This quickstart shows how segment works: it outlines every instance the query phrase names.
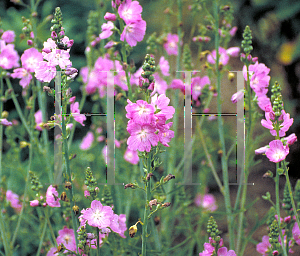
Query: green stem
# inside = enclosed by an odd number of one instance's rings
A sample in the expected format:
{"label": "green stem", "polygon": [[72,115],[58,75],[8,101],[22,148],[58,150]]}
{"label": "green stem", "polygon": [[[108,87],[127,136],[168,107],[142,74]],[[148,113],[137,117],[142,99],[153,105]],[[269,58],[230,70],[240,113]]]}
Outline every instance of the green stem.
{"label": "green stem", "polygon": [[36,256],[39,256],[40,255],[43,244],[45,234],[47,225],[47,223],[46,219],[45,219],[43,228],[41,236],[39,245],[38,250]]}
{"label": "green stem", "polygon": [[100,234],[99,233],[100,231],[98,227],[96,228],[97,236],[97,256],[100,256]]}
{"label": "green stem", "polygon": [[292,204],[294,216],[296,217],[296,221],[298,225],[298,227],[300,227],[299,218],[297,212],[297,210],[293,196],[293,194],[290,181],[287,168],[286,163],[287,162],[283,161],[283,165],[285,170],[286,181],[288,186],[290,196]]}
{"label": "green stem", "polygon": [[243,221],[244,223],[244,207],[246,202],[247,186],[247,184],[249,172],[250,165],[249,167],[249,156],[246,152],[250,152],[249,147],[249,141],[252,136],[252,129],[251,125],[252,121],[251,102],[252,96],[250,85],[249,68],[249,64],[246,65],[247,69],[247,86],[248,110],[248,121],[249,123],[247,129],[246,141],[245,150],[245,165],[246,166],[242,165],[241,170],[240,184],[239,185],[237,196],[235,204],[235,210],[239,203],[241,188],[242,192],[240,208],[241,212],[239,213],[238,228],[237,242],[236,247],[236,251],[239,255],[243,255],[243,251],[239,252],[240,247],[241,245],[241,241],[244,236]]}
{"label": "green stem", "polygon": [[[71,172],[70,167],[69,152],[67,138],[66,130],[66,126],[64,118],[64,115],[61,116],[62,120],[62,132],[64,151],[64,155],[66,164],[66,168],[67,180],[70,181],[71,181]],[[74,234],[76,242],[76,252],[78,247],[77,228],[77,223],[75,214],[73,210],[73,207],[75,204],[73,200],[73,196],[74,194],[73,190],[73,186],[67,191],[69,192],[70,208],[72,219]],[[63,103],[63,113],[66,113],[67,111],[67,105],[64,100]]]}
{"label": "green stem", "polygon": [[[0,181],[1,183],[2,173],[2,154],[3,138],[3,125],[0,125]],[[0,80],[1,80],[0,83],[1,83],[0,86],[0,118],[2,118],[3,106],[3,101],[1,99],[3,95],[3,86],[4,88],[2,77],[1,75]],[[1,74],[2,73],[2,69],[0,69]]]}
{"label": "green stem", "polygon": [[2,209],[0,212],[0,227],[2,239],[5,253],[5,255],[10,256],[14,255],[13,254],[8,240],[9,240],[9,237],[7,237],[5,231],[6,229],[5,224],[3,220],[3,218]]}
{"label": "green stem", "polygon": [[280,216],[280,206],[279,189],[279,175],[278,173],[279,163],[276,163],[276,171],[275,184],[276,202],[276,210],[278,218],[279,234],[281,238],[282,243],[282,247],[284,255],[284,256],[288,256],[286,249],[285,251],[284,243],[284,239],[282,233],[281,226],[280,228],[281,223]]}
{"label": "green stem", "polygon": [[[132,90],[130,82],[130,78],[129,77],[128,72],[126,69],[125,72],[126,78],[128,90],[128,99],[131,100],[132,100]],[[127,61],[127,55],[125,46],[125,42],[124,44],[122,44],[121,50],[123,63],[128,64]],[[124,29],[124,21],[120,18],[119,17],[120,31],[123,31]]]}
{"label": "green stem", "polygon": [[[146,252],[147,236],[148,216],[148,204],[150,196],[150,179],[148,182],[146,179],[145,188],[145,206],[143,222],[142,239],[142,256],[146,256]],[[150,152],[147,159],[147,174],[144,176],[148,176],[146,175],[151,172],[151,167],[152,153]]]}
{"label": "green stem", "polygon": [[[224,190],[225,194],[224,195],[227,219],[230,243],[230,249],[234,249],[234,240],[233,221],[231,208],[230,195],[229,184],[228,169],[228,165],[226,159],[226,152],[224,134],[224,129],[222,116],[218,114],[218,130],[221,144],[221,148],[223,152],[221,159],[222,163],[222,170],[223,176]],[[221,97],[221,76],[219,68],[219,31],[218,33],[219,25],[219,6],[217,0],[213,3],[215,4],[214,8],[215,20],[215,39],[216,61],[216,65],[215,65],[217,76],[217,110],[219,114],[223,112],[221,106],[222,102]]]}

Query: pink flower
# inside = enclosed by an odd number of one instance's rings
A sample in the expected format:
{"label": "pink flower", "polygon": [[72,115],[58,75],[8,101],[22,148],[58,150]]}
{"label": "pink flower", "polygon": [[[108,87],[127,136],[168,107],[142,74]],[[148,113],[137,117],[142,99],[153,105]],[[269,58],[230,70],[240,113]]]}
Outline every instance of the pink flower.
{"label": "pink flower", "polygon": [[139,20],[135,22],[131,22],[126,25],[121,35],[120,40],[122,41],[126,40],[127,42],[131,47],[136,46],[137,42],[141,42],[143,39],[145,34],[146,28],[146,21],[142,20]]}
{"label": "pink flower", "polygon": [[113,211],[111,207],[107,206],[103,206],[100,201],[95,200],[91,202],[91,208],[87,208],[84,212],[82,216],[83,219],[87,221],[90,226],[94,227],[98,227],[99,229],[109,227],[111,224],[111,219],[113,216]]}
{"label": "pink flower", "polygon": [[19,56],[17,52],[14,48],[14,46],[15,45],[11,44],[6,45],[4,40],[0,40],[0,52],[1,50],[0,57],[0,67],[2,67],[4,69],[9,69],[20,66],[18,62],[19,62]]}
{"label": "pink flower", "polygon": [[127,146],[127,148],[124,154],[124,159],[128,162],[135,165],[138,164],[139,160],[138,152],[133,150],[130,150]]}
{"label": "pink flower", "polygon": [[269,148],[269,146],[265,146],[263,147],[262,147],[258,149],[255,150],[255,154],[265,154],[266,152]]}
{"label": "pink flower", "polygon": [[57,256],[60,254],[58,253],[54,253],[58,250],[57,249],[56,247],[53,247],[48,251],[47,256]]}
{"label": "pink flower", "polygon": [[48,61],[50,66],[55,66],[59,65],[61,69],[66,69],[66,67],[68,67],[72,65],[71,61],[69,60],[70,56],[68,51],[57,49],[55,50],[52,51],[52,52],[45,55],[44,54],[44,59]]}
{"label": "pink flower", "polygon": [[87,150],[91,147],[94,140],[94,137],[93,132],[89,131],[85,137],[84,137],[80,146],[81,149],[83,150]]}
{"label": "pink flower", "polygon": [[39,110],[34,114],[35,119],[36,127],[34,128],[40,131],[42,131],[42,125],[41,127],[42,123],[42,112],[43,111]]}
{"label": "pink flower", "polygon": [[0,119],[0,125],[8,126],[12,126],[12,122],[9,122],[5,117],[4,119]]}
{"label": "pink flower", "polygon": [[266,155],[271,162],[275,162],[276,163],[281,161],[284,160],[289,153],[289,149],[288,146],[283,146],[283,143],[279,140],[274,140],[269,143],[270,148],[266,150]]}
{"label": "pink flower", "polygon": [[105,16],[104,17],[105,20],[110,21],[115,21],[116,19],[116,15],[112,13],[106,12]]}
{"label": "pink flower", "polygon": [[56,189],[56,188],[51,185],[50,185],[47,190],[46,195],[46,203],[51,207],[59,207],[61,206],[59,200],[61,199],[58,197],[58,193]]}
{"label": "pink flower", "polygon": [[122,238],[126,238],[126,235],[125,237],[124,233],[127,229],[126,224],[126,215],[124,214],[116,215],[118,214],[113,214],[113,217],[111,219],[111,223],[109,227],[110,227],[112,231],[119,234]]}
{"label": "pink flower", "polygon": [[156,135],[156,130],[153,126],[149,125],[142,125],[129,121],[127,128],[127,131],[132,135],[128,138],[127,143],[129,149],[134,150],[145,151],[150,152],[151,148],[151,144],[153,146],[155,146],[158,144],[159,138],[157,134]]}
{"label": "pink flower", "polygon": [[258,105],[263,111],[268,112],[272,111],[272,107],[270,99],[266,96],[267,95],[262,94],[257,97]]}
{"label": "pink flower", "polygon": [[[232,47],[227,49],[227,50],[221,47],[219,47],[219,63],[225,66],[226,65],[227,65],[229,60],[229,56],[236,57],[238,57],[239,49],[240,51],[239,47]],[[207,56],[207,61],[212,64],[215,64],[216,56],[216,50],[213,50],[212,53]]]}
{"label": "pink flower", "polygon": [[215,249],[210,243],[204,243],[204,251],[201,253],[199,253],[199,256],[211,256],[213,253]]}
{"label": "pink flower", "polygon": [[212,212],[216,210],[217,210],[218,207],[217,206],[215,197],[211,194],[205,194],[204,196],[199,194],[199,195],[196,196],[194,202],[196,205],[196,206],[200,207],[200,206]]}
{"label": "pink flower", "polygon": [[160,129],[159,130],[158,132],[159,140],[160,143],[167,147],[169,147],[168,143],[169,143],[174,136],[174,131],[168,129],[172,126],[173,123],[171,122],[169,122]]}
{"label": "pink flower", "polygon": [[299,246],[300,244],[300,232],[297,222],[295,222],[295,223],[292,230],[293,237],[295,241]]}
{"label": "pink flower", "polygon": [[282,139],[285,140],[288,145],[293,145],[297,140],[297,135],[296,137],[295,133],[291,134],[287,137]]}
{"label": "pink flower", "polygon": [[223,248],[219,248],[217,253],[219,253],[216,255],[221,256],[236,256],[236,254],[233,250],[229,250],[227,253],[227,248],[225,247],[221,247]]}
{"label": "pink flower", "polygon": [[177,57],[178,53],[178,45],[177,45],[179,38],[178,40],[178,36],[177,34],[173,34],[169,33],[167,36],[167,41],[163,46],[165,49],[168,55],[176,55]]}
{"label": "pink flower", "polygon": [[160,59],[159,64],[160,69],[163,75],[165,76],[169,76],[170,74],[169,75],[169,70],[170,68],[169,63],[164,57],[163,55]]}
{"label": "pink flower", "polygon": [[110,37],[113,33],[112,29],[114,28],[114,24],[110,21],[106,22],[108,23],[104,23],[101,27],[102,28],[102,32],[103,33],[99,34],[99,38],[101,39],[105,39]]}
{"label": "pink flower", "polygon": [[244,91],[243,89],[241,90],[236,93],[232,95],[231,99],[232,103],[236,103],[240,100],[244,98]]}
{"label": "pink flower", "polygon": [[169,102],[170,104],[170,99],[163,94],[159,95],[159,97],[156,93],[155,95],[151,97],[151,106],[152,104],[155,108],[155,113],[158,114],[158,113],[164,115],[166,119],[167,120],[173,117],[173,115],[175,112],[175,108],[172,106],[168,106]]}
{"label": "pink flower", "polygon": [[43,61],[43,57],[42,53],[38,52],[38,50],[34,48],[30,48],[25,50],[21,57],[22,67],[26,69],[30,72],[35,72],[36,69],[40,61]]}
{"label": "pink flower", "polygon": [[51,80],[54,79],[54,78],[56,74],[56,67],[51,65],[47,62],[45,61],[41,61],[35,71],[35,77],[42,82],[46,82],[50,83]]}
{"label": "pink flower", "polygon": [[182,80],[180,79],[173,79],[170,85],[170,88],[173,89],[180,89],[184,94],[185,90],[185,86]]}
{"label": "pink flower", "polygon": [[138,1],[135,1],[127,0],[123,2],[119,5],[118,12],[120,16],[125,22],[127,24],[134,22],[132,23],[134,23],[142,19],[141,16],[142,11],[142,7],[140,6]]}
{"label": "pink flower", "polygon": [[2,34],[1,39],[5,41],[6,43],[10,43],[14,42],[15,36],[15,32],[10,30],[9,30],[7,31],[6,31]]}
{"label": "pink flower", "polygon": [[32,200],[34,201],[30,201],[30,205],[31,207],[35,207],[39,206],[39,201],[37,200]]}
{"label": "pink flower", "polygon": [[229,34],[233,37],[235,35],[238,28],[235,26],[234,27],[233,26],[229,32]]}
{"label": "pink flower", "polygon": [[141,100],[139,100],[135,103],[132,103],[129,99],[127,100],[128,104],[125,108],[127,112],[126,116],[127,118],[131,118],[135,123],[142,124],[149,124],[153,121],[154,117],[154,113],[155,109],[153,105],[149,104],[145,101]]}
{"label": "pink flower", "polygon": [[17,68],[15,69],[14,69],[12,74],[11,75],[12,78],[17,78],[21,79],[19,83],[24,89],[29,85],[32,78],[32,75],[24,68]]}
{"label": "pink flower", "polygon": [[207,85],[210,85],[210,81],[207,75],[202,78],[200,77],[196,77],[192,78],[191,82],[192,90],[192,99],[196,101],[198,101],[198,98],[201,94],[202,89]]}
{"label": "pink flower", "polygon": [[[74,230],[72,229],[67,228],[65,225],[63,229],[58,231],[59,236],[58,236],[56,240],[58,245],[62,243],[66,248],[67,249],[72,251],[76,251],[76,243],[75,239]],[[67,252],[67,250],[63,251],[66,252]]]}
{"label": "pink flower", "polygon": [[11,191],[12,190],[7,190],[6,193],[6,199],[9,203],[10,202],[11,207],[18,211],[19,213],[20,209],[21,211],[22,205],[19,201],[19,196]]}
{"label": "pink flower", "polygon": [[155,88],[151,88],[151,86],[152,82],[148,88],[149,90],[153,90],[153,93],[152,91],[151,96],[155,94],[156,92],[160,94],[165,94],[168,87],[168,85],[165,80],[162,79],[157,72],[153,74],[155,80],[154,87]]}
{"label": "pink flower", "polygon": [[[290,118],[290,115],[283,110],[281,112],[281,117],[280,115],[279,120],[282,120],[283,118],[283,122],[280,126],[279,135],[281,137],[285,136],[286,133],[290,127],[293,123],[293,118]],[[274,129],[273,124],[272,122],[274,113],[273,111],[269,112],[265,112],[265,116],[266,120],[264,119],[261,120],[261,123],[265,128],[270,129],[270,134],[271,132],[272,136],[276,136],[277,134],[276,130]],[[271,119],[272,117],[272,120]]]}
{"label": "pink flower", "polygon": [[80,103],[76,102],[72,104],[71,103],[70,108],[71,112],[73,117],[75,121],[79,122],[82,126],[86,126],[82,122],[86,120],[86,116],[84,114],[80,114],[79,105],[79,104]]}

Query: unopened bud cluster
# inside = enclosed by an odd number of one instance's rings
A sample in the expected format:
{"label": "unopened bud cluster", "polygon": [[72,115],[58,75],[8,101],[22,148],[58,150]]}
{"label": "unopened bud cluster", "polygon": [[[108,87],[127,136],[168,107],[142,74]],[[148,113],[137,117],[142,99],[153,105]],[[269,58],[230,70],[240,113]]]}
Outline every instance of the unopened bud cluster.
{"label": "unopened bud cluster", "polygon": [[153,75],[156,69],[155,62],[154,58],[149,55],[151,54],[147,54],[145,57],[145,61],[142,67],[143,71],[144,70],[141,75],[143,79],[141,79],[139,85],[143,88],[141,89],[146,89],[150,86],[149,85],[155,82],[154,77]]}
{"label": "unopened bud cluster", "polygon": [[106,185],[105,185],[103,189],[103,194],[101,200],[102,204],[108,206],[112,206],[114,202],[113,201],[113,200],[110,188]]}
{"label": "unopened bud cluster", "polygon": [[278,250],[280,249],[280,245],[278,241],[279,233],[278,228],[278,224],[276,219],[274,219],[270,227],[269,236],[269,241],[272,246],[273,250]]}
{"label": "unopened bud cluster", "polygon": [[87,187],[88,194],[87,198],[92,201],[96,199],[97,195],[99,190],[97,186],[97,182],[95,178],[94,178],[91,170],[90,167],[87,167],[86,172],[85,184]]}
{"label": "unopened bud cluster", "polygon": [[271,100],[273,108],[273,112],[275,113],[275,117],[278,118],[281,114],[282,109],[283,111],[283,104],[281,92],[281,87],[277,81],[276,81],[272,87],[271,91],[272,93]]}
{"label": "unopened bud cluster", "polygon": [[289,190],[286,182],[285,187],[283,193],[283,201],[282,208],[288,211],[290,211],[292,207],[292,203],[291,198],[289,192]]}
{"label": "unopened bud cluster", "polygon": [[294,194],[294,198],[297,203],[297,209],[299,209],[300,207],[300,179],[298,179],[296,184]]}
{"label": "unopened bud cluster", "polygon": [[43,188],[43,187],[38,178],[32,171],[29,171],[29,176],[31,184],[31,188],[32,190],[37,192]]}
{"label": "unopened bud cluster", "polygon": [[85,227],[86,226],[80,226],[77,232],[78,234],[78,247],[82,250],[84,251],[82,252],[88,255],[90,248],[87,244],[87,233]]}
{"label": "unopened bud cluster", "polygon": [[215,241],[218,243],[221,239],[220,235],[219,237],[220,231],[219,232],[217,224],[216,222],[212,216],[211,216],[209,220],[208,219],[207,231],[208,235]]}
{"label": "unopened bud cluster", "polygon": [[251,54],[249,53],[253,50],[252,43],[252,37],[250,27],[247,25],[245,28],[243,35],[243,39],[241,45],[243,49],[246,54]]}

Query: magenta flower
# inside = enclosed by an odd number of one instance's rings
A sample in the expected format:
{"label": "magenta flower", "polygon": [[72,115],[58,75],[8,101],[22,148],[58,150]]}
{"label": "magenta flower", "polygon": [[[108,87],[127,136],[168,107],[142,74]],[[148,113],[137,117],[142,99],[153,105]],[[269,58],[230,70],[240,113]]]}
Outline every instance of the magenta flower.
{"label": "magenta flower", "polygon": [[9,122],[5,117],[4,119],[0,119],[0,125],[8,126],[12,126],[12,122]]}
{"label": "magenta flower", "polygon": [[80,146],[81,149],[83,150],[87,150],[91,147],[94,140],[94,137],[93,132],[89,131],[85,137],[84,137]]}
{"label": "magenta flower", "polygon": [[6,193],[6,199],[9,203],[10,202],[11,207],[18,211],[19,213],[22,207],[22,205],[19,201],[19,196],[11,191],[12,190],[7,190]]}
{"label": "magenta flower", "polygon": [[70,60],[69,61],[70,56],[68,51],[57,49],[46,55],[44,55],[44,59],[48,61],[50,66],[55,66],[59,65],[61,69],[66,69],[66,67],[70,67],[72,64]]}
{"label": "magenta flower", "polygon": [[[290,118],[290,114],[286,113],[283,109],[281,112],[281,117],[280,115],[279,120],[282,120],[283,118],[283,122],[280,126],[279,135],[281,137],[285,136],[286,133],[290,127],[293,123],[293,118]],[[273,111],[269,112],[265,112],[265,116],[266,120],[264,119],[261,120],[261,123],[265,128],[270,129],[270,134],[271,132],[272,136],[276,136],[277,134],[277,133],[273,126],[272,120],[274,120],[275,115]]]}
{"label": "magenta flower", "polygon": [[174,136],[174,131],[168,129],[172,126],[173,123],[171,122],[169,122],[160,129],[159,128],[158,134],[159,138],[159,142],[163,145],[167,147],[169,147],[168,143],[169,143]]}
{"label": "magenta flower", "polygon": [[139,160],[138,152],[133,150],[130,150],[127,146],[127,148],[124,154],[124,159],[128,162],[135,165],[138,164]]}
{"label": "magenta flower", "polygon": [[101,27],[102,28],[102,32],[103,33],[99,34],[99,38],[101,39],[105,39],[110,37],[113,33],[112,29],[114,28],[114,24],[110,21],[106,22],[108,23],[104,23]]}
{"label": "magenta flower", "polygon": [[297,141],[297,137],[294,132],[293,134],[291,134],[287,137],[286,138],[282,138],[288,145],[292,145]]}
{"label": "magenta flower", "polygon": [[217,254],[219,256],[236,256],[236,254],[233,250],[229,250],[229,252],[226,247],[221,247],[223,248],[219,248]]}
{"label": "magenta flower", "polygon": [[31,207],[35,207],[39,206],[39,201],[37,200],[32,200],[31,202],[30,200],[30,205]]}
{"label": "magenta flower", "polygon": [[170,74],[169,75],[169,70],[170,68],[169,63],[164,57],[163,55],[160,59],[159,64],[160,69],[163,75],[165,76],[169,76]]}
{"label": "magenta flower", "polygon": [[265,154],[266,152],[270,147],[269,146],[265,146],[263,147],[262,147],[258,149],[255,150],[255,154]]}
{"label": "magenta flower", "polygon": [[172,81],[170,85],[170,88],[173,89],[180,89],[182,92],[183,94],[185,91],[185,86],[182,80],[180,79],[176,79],[172,80]]}
{"label": "magenta flower", "polygon": [[7,44],[10,43],[14,42],[15,36],[15,32],[10,30],[3,32],[2,37],[1,35],[1,39],[5,41]]}
{"label": "magenta flower", "polygon": [[201,253],[199,253],[199,256],[211,256],[213,253],[215,249],[210,243],[204,243],[204,251]]}
{"label": "magenta flower", "polygon": [[32,78],[32,75],[24,68],[17,68],[15,69],[14,69],[12,74],[11,75],[12,78],[17,78],[21,79],[19,83],[24,89],[29,85]]}
{"label": "magenta flower", "polygon": [[232,95],[231,99],[232,103],[236,103],[240,100],[244,98],[244,91],[243,89],[241,90],[236,93]]}
{"label": "magenta flower", "polygon": [[238,28],[235,26],[234,27],[233,26],[229,32],[229,34],[233,37],[235,35]]}
{"label": "magenta flower", "polygon": [[153,75],[155,79],[154,88],[151,88],[151,84],[153,84],[152,82],[148,88],[149,90],[153,90],[153,93],[152,91],[151,96],[155,94],[157,92],[159,94],[165,94],[167,89],[168,89],[168,85],[165,80],[162,79],[157,72],[153,74]]}
{"label": "magenta flower", "polygon": [[115,21],[116,19],[116,15],[112,13],[106,12],[105,16],[104,17],[105,20],[110,21]]}
{"label": "magenta flower", "polygon": [[[284,247],[286,247],[287,243],[287,235],[285,235],[285,230],[283,230],[285,229],[281,230],[282,232],[283,237],[284,235]],[[294,252],[291,248],[293,245],[293,243],[291,239],[288,243],[289,249],[289,253],[294,253]],[[280,241],[282,241],[280,236],[278,236],[278,240],[281,246],[282,246],[282,242]]]}
{"label": "magenta flower", "polygon": [[283,143],[279,140],[274,140],[269,143],[270,148],[266,150],[266,155],[270,161],[276,163],[281,161],[284,160],[289,153],[289,147],[287,146],[283,146]]}
{"label": "magenta flower", "polygon": [[45,61],[41,61],[35,71],[35,76],[39,81],[44,82],[50,83],[51,80],[54,79],[54,78],[56,74],[56,67],[52,65]]}
{"label": "magenta flower", "polygon": [[123,2],[119,5],[118,12],[120,16],[125,22],[126,24],[133,23],[134,23],[142,19],[141,16],[142,11],[142,7],[140,6],[138,1],[135,1],[127,0]]}
{"label": "magenta flower", "polygon": [[86,126],[82,122],[86,120],[86,116],[84,114],[80,114],[79,105],[79,104],[80,103],[76,102],[72,104],[71,103],[70,108],[71,112],[73,117],[75,121],[79,122],[82,126]]}
{"label": "magenta flower", "polygon": [[98,227],[99,229],[109,227],[111,224],[111,219],[113,216],[113,211],[111,207],[107,206],[103,206],[100,201],[96,200],[95,200],[91,202],[91,208],[87,208],[84,212],[82,216],[83,219],[89,223],[87,224],[93,227]]}
{"label": "magenta flower", "polygon": [[40,131],[42,131],[42,125],[41,127],[42,123],[42,112],[43,111],[39,110],[34,114],[35,119],[36,127],[34,128]]}
{"label": "magenta flower", "polygon": [[178,53],[178,44],[177,46],[178,42],[178,36],[177,34],[173,34],[169,33],[167,36],[167,41],[163,46],[165,49],[168,55],[176,55],[177,57]]}
{"label": "magenta flower", "polygon": [[154,119],[154,113],[155,109],[153,105],[149,104],[145,101],[141,100],[139,100],[135,103],[132,103],[129,99],[127,100],[128,104],[125,108],[127,112],[126,116],[127,118],[131,118],[133,121],[134,122],[140,124],[150,124]]}
{"label": "magenta flower", "polygon": [[139,21],[129,23],[126,25],[121,35],[120,40],[122,41],[126,40],[127,42],[131,47],[136,46],[137,42],[141,42],[143,39],[145,34],[146,28],[146,21],[142,20],[137,20]]}
{"label": "magenta flower", "polygon": [[158,114],[163,114],[167,120],[173,117],[173,115],[175,112],[175,108],[172,106],[168,106],[170,102],[170,99],[163,94],[159,95],[159,97],[156,93],[155,95],[151,97],[151,106],[152,104],[155,108],[155,113]]}
{"label": "magenta flower", "polygon": [[[58,231],[59,236],[56,238],[57,244],[61,244],[62,243],[66,248],[67,249],[72,251],[76,251],[76,242],[74,232],[74,230],[72,229],[67,228],[65,225],[63,229]],[[63,251],[66,253],[67,253],[67,250]]]}
{"label": "magenta flower", "polygon": [[295,222],[295,223],[292,230],[292,234],[295,241],[299,246],[300,244],[300,232],[297,222]]}
{"label": "magenta flower", "polygon": [[[234,57],[238,57],[239,51],[240,50],[239,47],[232,47],[227,49],[227,50],[221,47],[219,47],[219,63],[224,66],[227,65],[229,60],[230,56]],[[215,64],[216,58],[216,50],[213,50],[212,53],[207,56],[207,61],[212,64]]]}
{"label": "magenta flower", "polygon": [[207,75],[202,78],[200,77],[196,77],[192,78],[191,82],[192,90],[192,98],[194,101],[198,101],[198,97],[200,96],[202,92],[201,92],[203,88],[207,85],[210,85],[210,81]]}
{"label": "magenta flower", "polygon": [[155,146],[158,144],[159,138],[157,134],[156,135],[156,130],[153,126],[149,125],[140,125],[140,124],[129,121],[127,128],[127,131],[132,135],[128,138],[127,143],[129,149],[134,150],[138,150],[142,152],[145,151],[150,152],[152,146],[150,145]]}
{"label": "magenta flower", "polygon": [[258,102],[257,103],[258,105],[263,111],[268,112],[272,111],[272,107],[270,99],[264,94],[262,94],[258,96],[257,99]]}
{"label": "magenta flower", "polygon": [[59,200],[61,199],[58,197],[58,193],[56,189],[56,188],[51,185],[50,185],[47,190],[46,195],[46,203],[51,207],[59,207],[61,206]]}
{"label": "magenta flower", "polygon": [[14,45],[12,44],[8,44],[6,45],[4,40],[0,40],[0,67],[2,67],[4,69],[9,69],[13,68],[18,67],[20,66],[18,62],[19,62],[19,56],[17,52],[14,48]]}
{"label": "magenta flower", "polygon": [[109,227],[110,227],[112,231],[119,234],[122,238],[126,238],[126,235],[125,237],[124,233],[127,229],[126,224],[126,215],[124,214],[116,215],[118,214],[113,214],[113,217],[111,219],[111,223]]}
{"label": "magenta flower", "polygon": [[216,210],[217,210],[218,206],[217,206],[215,197],[211,194],[205,194],[204,196],[199,194],[195,197],[195,198],[194,202],[196,206],[200,207],[200,206],[205,209],[212,212]]}
{"label": "magenta flower", "polygon": [[30,72],[35,72],[36,69],[40,61],[43,61],[43,57],[42,53],[38,52],[38,50],[34,48],[30,48],[25,50],[21,57],[22,67],[26,69]]}

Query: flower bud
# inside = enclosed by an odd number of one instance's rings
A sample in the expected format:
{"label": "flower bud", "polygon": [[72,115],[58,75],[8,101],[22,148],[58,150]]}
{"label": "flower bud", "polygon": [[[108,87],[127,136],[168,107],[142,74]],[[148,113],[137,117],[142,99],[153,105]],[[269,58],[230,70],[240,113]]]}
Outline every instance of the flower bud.
{"label": "flower bud", "polygon": [[107,12],[104,17],[105,20],[110,21],[115,21],[116,19],[116,15],[112,13]]}
{"label": "flower bud", "polygon": [[137,224],[134,225],[129,228],[129,235],[132,239],[134,237],[137,232]]}

